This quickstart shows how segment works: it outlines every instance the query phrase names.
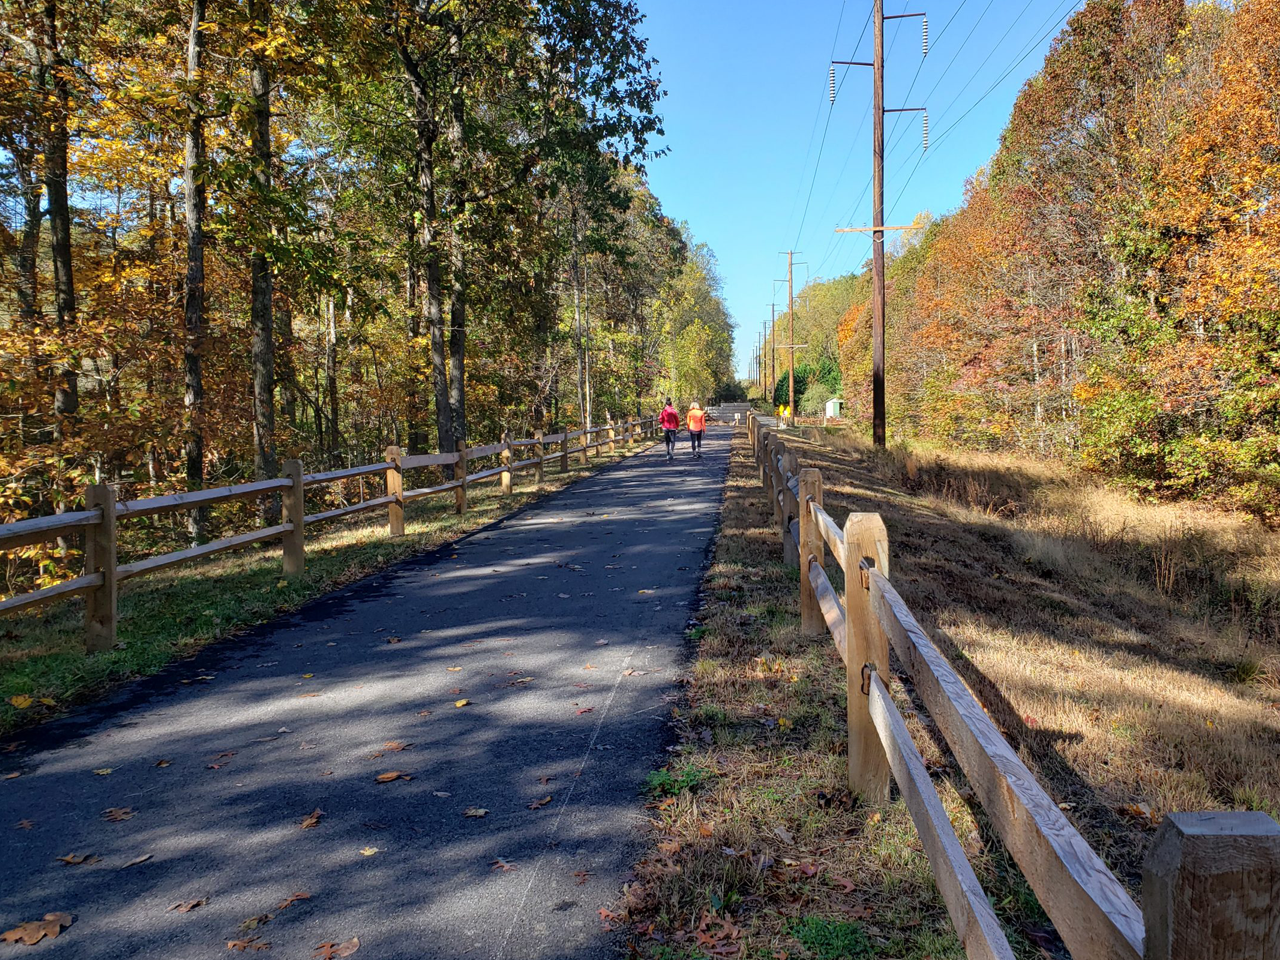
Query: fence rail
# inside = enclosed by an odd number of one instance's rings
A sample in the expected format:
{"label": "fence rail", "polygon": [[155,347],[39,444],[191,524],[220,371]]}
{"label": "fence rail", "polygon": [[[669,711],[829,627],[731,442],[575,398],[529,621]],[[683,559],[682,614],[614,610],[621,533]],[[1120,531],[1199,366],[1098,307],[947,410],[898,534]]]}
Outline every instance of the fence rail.
{"label": "fence rail", "polygon": [[[609,418],[605,424],[547,437],[538,430],[532,439],[512,440],[506,431],[499,442],[469,449],[462,443],[455,452],[404,456],[398,447],[388,447],[383,462],[307,474],[298,460],[285,461],[282,478],[119,502],[112,487],[97,483],[86,488],[84,510],[0,524],[0,550],[8,550],[83,532],[85,537],[85,564],[82,576],[0,601],[0,613],[16,612],[76,594],[86,595],[86,649],[91,652],[107,649],[116,643],[118,584],[129,579],[265,541],[281,539],[283,572],[288,578],[303,574],[305,563],[305,529],[315,524],[381,508],[387,509],[389,536],[404,535],[404,504],[440,493],[454,491],[456,512],[466,512],[468,485],[497,478],[504,495],[513,492],[515,474],[532,467],[535,482],[542,482],[547,461],[558,459],[561,472],[568,471],[570,454],[586,464],[591,450],[615,452],[618,441],[629,447],[656,434],[656,417],[616,422]],[[124,564],[117,564],[117,521],[259,497],[279,491],[282,496],[282,523]],[[305,514],[306,487],[377,475],[384,477],[384,495],[313,514]],[[451,467],[454,479],[435,486],[404,490],[404,473],[432,466]],[[468,473],[469,462],[496,455],[499,464]],[[547,449],[552,442],[561,444],[555,455]],[[525,459],[515,461],[512,451],[520,449]]]}
{"label": "fence rail", "polygon": [[[995,831],[1017,864],[1075,960],[1280,960],[1280,825],[1262,812],[1170,813],[1161,824],[1144,868],[1141,909],[1041,786],[916,619],[891,583],[888,533],[878,513],[851,513],[842,529],[824,509],[821,472],[803,468],[785,440],[753,414],[747,417],[748,439],[783,548],[784,561],[800,568],[801,631],[810,636],[830,635],[846,667],[849,785],[869,803],[887,801],[891,775],[914,821],[942,897],[969,958],[1011,958],[1013,954],[988,899],[964,853],[902,717],[887,690],[891,649],[965,774]],[[827,549],[844,574],[844,597],[834,589],[825,567]]]}

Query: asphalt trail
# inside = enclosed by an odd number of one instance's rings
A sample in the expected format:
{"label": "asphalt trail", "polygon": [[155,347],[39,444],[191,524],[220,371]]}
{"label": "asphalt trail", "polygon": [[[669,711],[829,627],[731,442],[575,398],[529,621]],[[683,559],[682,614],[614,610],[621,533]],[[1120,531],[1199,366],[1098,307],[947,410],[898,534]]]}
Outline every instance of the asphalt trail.
{"label": "asphalt trail", "polygon": [[[399,565],[127,688],[112,700],[25,734],[18,749],[0,753],[0,783],[0,829],[5,855],[0,877],[0,930],[62,910],[76,919],[59,938],[32,948],[0,945],[0,953],[85,960],[139,956],[179,960],[236,955],[226,942],[257,936],[275,958],[311,958],[317,944],[360,938],[358,958],[602,958],[616,955],[617,943],[602,932],[597,910],[614,902],[637,850],[643,817],[638,788],[647,772],[662,763],[686,625],[713,539],[728,460],[729,429],[710,430],[703,460],[691,460],[686,444],[670,465],[660,445],[594,475],[440,551]],[[185,914],[167,908],[198,898],[208,902]],[[56,860],[69,854],[101,858],[78,866]],[[135,811],[117,823],[103,818],[113,807]],[[379,784],[377,775],[398,770],[412,777]],[[241,922],[266,914],[275,918],[243,932]],[[300,890],[311,895],[283,909],[276,905]],[[315,809],[324,811],[313,829],[299,825]]]}

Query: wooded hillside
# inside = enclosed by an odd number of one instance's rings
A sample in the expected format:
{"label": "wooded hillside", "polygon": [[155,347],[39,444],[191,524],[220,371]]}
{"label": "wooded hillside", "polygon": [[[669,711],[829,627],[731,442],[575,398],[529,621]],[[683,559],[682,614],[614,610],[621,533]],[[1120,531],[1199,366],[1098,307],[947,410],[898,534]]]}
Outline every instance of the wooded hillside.
{"label": "wooded hillside", "polygon": [[[86,482],[118,483],[121,497],[147,495],[275,475],[286,456],[327,468],[379,459],[388,443],[419,452],[493,441],[502,433],[635,414],[661,394],[705,401],[732,378],[732,330],[711,252],[668,216],[646,186],[642,163],[655,154],[662,89],[632,0],[366,2],[285,0],[83,3],[5,0],[0,15],[0,522],[71,508]],[[8,559],[7,583],[56,580],[72,561],[65,548],[31,547]],[[196,513],[187,531],[155,531],[154,536],[208,538],[236,518]],[[280,507],[268,497],[260,507],[268,524]]]}
{"label": "wooded hillside", "polygon": [[[1214,499],[1240,505],[1274,519],[1280,512],[1280,214],[1274,202],[1280,177],[1280,7],[1268,0],[1186,5],[1180,0],[1089,0],[1052,47],[1042,70],[1023,87],[992,163],[971,178],[962,207],[895,242],[888,271],[888,388],[890,429],[900,437],[1069,457],[1150,494]],[[797,311],[797,339],[829,349],[835,324],[847,414],[865,422],[870,402],[868,275],[812,284]],[[844,310],[825,303],[838,290]]]}

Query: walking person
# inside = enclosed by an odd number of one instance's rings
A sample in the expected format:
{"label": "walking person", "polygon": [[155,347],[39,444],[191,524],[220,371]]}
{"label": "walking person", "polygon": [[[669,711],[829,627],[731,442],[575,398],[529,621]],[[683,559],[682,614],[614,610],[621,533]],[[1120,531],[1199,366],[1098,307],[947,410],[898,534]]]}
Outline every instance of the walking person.
{"label": "walking person", "polygon": [[702,409],[697,401],[693,401],[686,415],[685,420],[689,433],[693,455],[697,459],[701,459],[701,448],[705,430],[706,414]]}
{"label": "walking person", "polygon": [[672,462],[675,441],[680,425],[680,417],[670,398],[668,398],[659,418],[659,424],[664,432],[664,438],[667,450],[667,460]]}

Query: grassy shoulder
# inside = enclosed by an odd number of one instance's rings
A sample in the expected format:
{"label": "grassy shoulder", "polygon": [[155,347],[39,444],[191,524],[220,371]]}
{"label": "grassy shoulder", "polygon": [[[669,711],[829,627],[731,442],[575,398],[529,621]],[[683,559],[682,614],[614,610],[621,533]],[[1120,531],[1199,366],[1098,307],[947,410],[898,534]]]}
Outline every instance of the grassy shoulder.
{"label": "grassy shoulder", "polygon": [[[855,437],[817,433],[793,443],[802,465],[822,470],[826,508],[841,524],[849,511],[879,511],[889,529],[893,582],[1041,783],[1137,899],[1143,859],[1158,821],[1170,810],[1253,809],[1280,811],[1280,538],[1249,517],[1197,507],[1139,503],[1070,471],[1037,462],[933,450],[875,451]],[[958,958],[963,955],[933,884],[913,826],[900,800],[878,811],[851,804],[844,788],[844,673],[830,642],[799,636],[798,573],[785,567],[744,436],[735,446],[716,560],[705,585],[707,597],[681,718],[682,750],[666,772],[678,786],[652,801],[655,842],[624,905],[641,955],[669,960],[708,956]],[[897,679],[891,686],[960,837],[1019,957],[1065,956],[1051,926],[996,838],[930,722]]]}
{"label": "grassy shoulder", "polygon": [[467,513],[455,515],[452,492],[407,504],[404,538],[388,538],[385,511],[374,511],[308,531],[305,575],[291,582],[282,579],[279,543],[256,546],[184,565],[123,584],[119,600],[119,643],[109,651],[87,656],[83,648],[83,604],[75,599],[0,622],[0,734],[46,719],[75,703],[90,700],[117,683],[154,672],[214,641],[296,609],[308,601],[404,559],[432,549],[484,525],[607,464],[626,457],[620,446],[618,454],[594,456],[585,467],[572,460],[569,472],[561,475],[555,462],[549,462],[543,484],[534,486],[531,475],[517,474],[514,494],[503,498],[494,480],[469,488]]}
{"label": "grassy shoulder", "polygon": [[[847,792],[845,670],[831,640],[799,635],[799,572],[782,564],[780,542],[763,508],[758,477],[742,432],[734,442],[716,557],[706,577],[700,623],[689,635],[697,649],[677,718],[681,746],[668,767],[651,775],[648,786],[653,843],[620,907],[619,920],[628,923],[636,953],[657,960],[693,960],[708,957],[779,958],[901,958],[905,960],[962,960],[964,952],[950,925],[908,812],[900,799],[879,810],[859,804]],[[948,764],[897,682],[893,689],[934,773],[953,824],[1024,957],[1040,955],[1022,931],[1038,932],[1045,923],[1032,897],[985,834],[966,802],[967,789]]]}

